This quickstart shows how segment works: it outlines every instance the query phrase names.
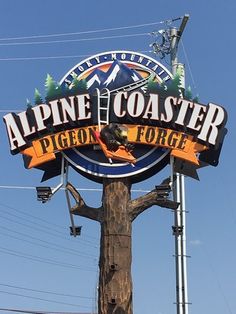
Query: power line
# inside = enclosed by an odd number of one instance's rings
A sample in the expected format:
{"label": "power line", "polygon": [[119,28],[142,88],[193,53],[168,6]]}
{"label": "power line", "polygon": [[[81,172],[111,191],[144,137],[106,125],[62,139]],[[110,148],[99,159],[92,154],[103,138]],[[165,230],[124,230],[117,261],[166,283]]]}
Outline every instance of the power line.
{"label": "power line", "polygon": [[77,304],[75,304],[64,302],[52,300],[36,297],[31,296],[27,295],[20,294],[16,293],[13,293],[5,291],[0,290],[0,293],[11,295],[18,296],[31,299],[38,300],[51,303],[59,304],[63,305],[67,305],[75,307],[78,307],[90,309],[92,308],[89,306],[85,306]]}
{"label": "power line", "polygon": [[[48,229],[48,227],[43,225],[36,222],[34,222],[26,218],[23,218],[17,215],[2,209],[0,209],[0,212],[2,212],[8,215],[22,220],[26,222],[30,222],[28,223],[33,224],[40,227],[41,228]],[[55,229],[50,228],[50,230],[54,232],[54,233],[61,234],[61,232]],[[9,207],[7,208],[12,209],[15,210],[9,206],[2,204],[0,204],[0,206],[5,207]]]}
{"label": "power line", "polygon": [[[79,250],[70,249],[66,247],[47,241],[41,239],[30,235],[30,238],[43,243],[53,246],[60,249],[64,251],[68,251],[68,253],[70,253],[74,255],[82,256],[92,258],[97,258],[95,257],[97,256],[93,255],[78,251]],[[18,231],[12,230],[3,226],[0,225],[0,228],[12,233],[21,235],[28,238],[29,236],[29,234],[26,234]]]}
{"label": "power line", "polygon": [[[73,256],[78,256],[82,258],[91,259],[95,260],[95,258],[87,256],[82,254],[78,254],[66,251],[66,250],[54,248],[50,247],[46,245],[40,244],[29,240],[23,239],[20,238],[13,235],[6,234],[2,232],[0,232],[0,234],[6,237],[8,237],[24,242],[34,245],[49,249],[56,251],[57,251],[65,253],[75,255]],[[6,229],[3,227],[1,227],[1,229]],[[18,233],[16,232],[15,232],[13,233]]]}
{"label": "power line", "polygon": [[0,38],[0,41],[9,40],[18,40],[27,39],[46,38],[54,37],[69,36],[77,35],[88,34],[97,33],[113,31],[128,29],[140,28],[141,27],[152,26],[160,24],[172,22],[182,18],[183,17],[179,17],[179,18],[168,20],[161,21],[148,23],[134,25],[126,26],[122,26],[118,27],[108,28],[93,30],[82,31],[78,32],[60,33],[54,34],[38,35],[24,36],[18,37],[14,37]]}
{"label": "power line", "polygon": [[183,42],[182,38],[181,41],[180,39],[184,55],[187,65],[188,69],[189,69],[189,73],[193,84],[193,87],[196,89],[197,88],[196,85],[192,70],[191,68],[189,59],[185,48]]}
{"label": "power line", "polygon": [[57,59],[61,59],[78,58],[85,58],[91,56],[89,55],[66,55],[62,56],[50,56],[32,57],[25,57],[7,58],[0,58],[0,61],[18,61],[35,60],[40,60]]}
{"label": "power line", "polygon": [[36,292],[40,293],[53,295],[67,297],[75,298],[88,299],[92,300],[95,298],[93,297],[89,297],[85,296],[75,295],[68,294],[55,292],[42,290],[35,289],[12,285],[0,283],[0,286],[22,290],[34,292]]}
{"label": "power line", "polygon": [[92,268],[81,266],[82,267],[73,264],[61,262],[59,262],[55,260],[46,258],[42,258],[37,256],[25,253],[21,253],[21,252],[15,250],[11,250],[0,246],[0,252],[10,255],[20,257],[25,259],[39,262],[54,265],[64,267],[66,268],[77,269],[81,270],[94,272],[95,270]]}
{"label": "power line", "polygon": [[37,45],[61,43],[78,42],[90,41],[101,40],[111,39],[126,38],[137,37],[150,35],[150,33],[137,33],[133,34],[125,34],[121,35],[105,36],[101,37],[85,38],[74,39],[62,40],[43,41],[31,42],[22,42],[4,43],[0,43],[0,46],[12,46],[31,45]]}
{"label": "power line", "polygon": [[[24,186],[6,185],[0,185],[0,189],[15,189],[30,190],[34,189],[35,191],[35,187],[31,186]],[[79,191],[94,192],[101,192],[104,191],[100,188],[82,188],[78,187],[75,189]],[[150,190],[134,189],[132,189],[131,192],[140,193],[145,193],[150,192]],[[62,190],[65,188],[61,188]]]}
{"label": "power line", "polygon": [[[78,58],[86,58],[92,55],[98,54],[96,53],[90,53],[92,54],[78,55],[73,55],[55,56],[48,56],[30,57],[20,57],[4,58],[0,58],[0,61],[22,61],[39,60],[43,60],[60,59]],[[149,50],[145,50],[143,51],[138,51],[141,53],[148,53],[153,52]],[[11,110],[7,109],[8,110],[0,110],[0,112],[10,112]],[[15,111],[15,112],[19,112],[17,111]]]}
{"label": "power line", "polygon": [[[13,219],[8,218],[2,215],[0,215],[3,219],[10,221],[28,228],[48,234],[55,237],[58,237],[64,240],[70,241],[69,239],[64,237],[60,234],[63,234],[57,230],[52,230],[50,231],[49,232],[47,227],[31,221],[27,219],[27,221],[26,219],[14,214],[10,213],[6,212],[8,211],[1,210],[0,212],[2,212],[8,215],[28,222],[34,226],[32,226],[22,222],[17,221]],[[93,248],[97,248],[97,245],[94,244],[94,242],[82,239],[79,239],[80,244],[81,244],[92,247]]]}
{"label": "power line", "polygon": [[62,230],[62,227],[64,230],[64,227],[60,225],[54,224],[56,223],[49,222],[46,220],[39,217],[33,215],[29,213],[27,213],[21,210],[15,208],[6,204],[0,203],[0,206],[8,208],[17,212],[23,215],[28,217],[32,217],[32,218],[40,221],[46,224],[51,226],[51,225],[57,228]]}
{"label": "power line", "polygon": [[[48,231],[43,230],[43,229],[38,227],[34,227],[24,223],[19,222],[3,216],[1,215],[0,217],[8,221],[24,226],[33,230],[39,231],[42,232],[42,231],[45,233],[43,234],[48,234],[55,237],[68,241],[72,242],[71,241],[71,240],[62,236],[61,236],[58,234],[53,233]],[[86,240],[82,240],[84,241],[80,244],[83,244],[87,246],[89,246],[93,248],[97,248],[97,246],[93,245],[87,241]],[[82,241],[81,239],[80,241]],[[83,243],[84,242],[86,243]]]}
{"label": "power line", "polygon": [[23,313],[28,314],[88,314],[90,313],[73,312],[64,312],[46,311],[36,310],[38,311],[32,310],[15,309],[11,308],[0,308],[0,311],[11,312]]}
{"label": "power line", "polygon": [[[41,218],[28,213],[29,212],[25,212],[21,210],[15,208],[6,204],[0,203],[0,206],[8,208],[17,212],[23,215],[28,217],[32,217],[32,218],[42,222],[50,226],[53,226],[61,230],[65,230],[65,228],[63,226],[55,224],[56,223],[49,222],[46,220]],[[98,238],[85,234],[86,237],[89,238],[96,240],[98,240]]]}

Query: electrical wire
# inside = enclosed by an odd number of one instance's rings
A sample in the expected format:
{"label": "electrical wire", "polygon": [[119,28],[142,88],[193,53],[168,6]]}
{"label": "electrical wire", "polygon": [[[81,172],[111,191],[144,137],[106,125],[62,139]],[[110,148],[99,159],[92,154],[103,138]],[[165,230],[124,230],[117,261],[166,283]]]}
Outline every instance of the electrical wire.
{"label": "electrical wire", "polygon": [[[61,59],[78,58],[86,58],[90,56],[91,55],[66,55],[62,56],[50,56],[32,57],[25,57],[7,58],[0,58],[0,61],[18,61],[35,60],[44,60],[57,59]],[[96,54],[95,52],[94,54]]]}
{"label": "electrical wire", "polygon": [[[0,61],[22,61],[39,60],[43,60],[60,59],[77,58],[86,58],[92,55],[98,54],[96,53],[90,53],[92,54],[78,55],[73,55],[55,56],[48,56],[30,57],[23,57],[5,58],[0,58]],[[144,53],[152,53],[152,51],[151,50],[147,50],[139,51],[137,49],[137,52]],[[0,110],[0,112],[11,112],[11,110],[8,109],[6,110]],[[19,111],[14,111],[16,112],[21,112]],[[12,110],[13,111],[15,110]]]}
{"label": "electrical wire", "polygon": [[[56,227],[57,228],[61,230],[61,231],[66,229],[61,225],[58,225],[54,223],[48,221],[39,217],[33,215],[23,211],[15,208],[6,204],[0,203],[0,206],[11,209],[12,210],[16,211],[16,212],[28,217],[30,217],[37,220],[42,222],[50,226]],[[98,238],[96,237],[85,234],[86,237],[89,238],[96,240],[98,240]]]}
{"label": "electrical wire", "polygon": [[65,228],[64,227],[60,225],[54,224],[56,223],[49,222],[46,220],[39,217],[35,216],[31,214],[15,208],[6,204],[2,203],[0,203],[0,206],[7,208],[8,208],[17,212],[25,216],[30,217],[37,220],[42,222],[48,225],[53,226],[61,230]]}
{"label": "electrical wire", "polygon": [[[23,186],[5,185],[0,185],[0,189],[17,189],[30,190],[34,189],[35,191],[35,187],[31,186]],[[104,191],[100,188],[82,188],[78,187],[75,189],[79,191],[94,192],[101,192]],[[150,192],[150,190],[134,189],[132,189],[131,192],[140,193],[145,193]],[[62,191],[65,188],[61,188]]]}
{"label": "electrical wire", "polygon": [[[95,258],[98,256],[93,255],[78,251],[79,250],[70,249],[61,245],[60,245],[47,241],[41,239],[30,235],[30,238],[35,240],[52,246],[58,248],[63,251],[75,255],[82,256],[90,258]],[[12,233],[22,235],[20,236],[27,237],[28,239],[29,235],[24,233],[7,228],[1,225],[0,224],[0,228]]]}
{"label": "electrical wire", "polygon": [[36,297],[31,296],[27,295],[20,294],[16,293],[7,292],[7,291],[0,290],[0,293],[11,295],[18,296],[31,299],[38,300],[42,301],[56,304],[67,305],[75,307],[79,308],[78,307],[82,308],[91,309],[91,307],[90,306],[86,306],[82,305],[69,303],[60,301],[52,300]]}
{"label": "electrical wire", "polygon": [[38,35],[27,36],[15,37],[0,38],[0,41],[9,40],[18,40],[27,39],[46,38],[54,37],[69,36],[86,34],[97,33],[113,31],[128,29],[140,28],[141,27],[152,26],[160,24],[168,23],[176,21],[182,18],[183,17],[179,17],[173,19],[160,21],[156,22],[147,23],[134,25],[117,27],[100,29],[94,30],[90,30],[77,32],[61,33],[54,34]]}
{"label": "electrical wire", "polygon": [[81,267],[77,265],[71,264],[70,263],[58,262],[57,260],[45,258],[41,258],[41,257],[30,254],[20,252],[15,250],[11,250],[0,246],[0,252],[10,255],[20,257],[25,259],[42,263],[54,265],[66,268],[77,269],[85,271],[95,272],[94,268],[82,266]]}
{"label": "electrical wire", "polygon": [[[6,211],[1,209],[0,212],[2,212],[8,215],[12,216],[30,223],[31,224],[33,224],[41,228],[48,230],[48,227],[30,220],[26,218],[23,218],[10,212]],[[5,204],[0,203],[0,206],[5,207],[10,209],[21,213],[22,215],[22,212],[12,207]],[[79,240],[86,243],[86,244],[93,245],[94,245],[94,241],[86,240],[80,238]],[[62,234],[62,232],[58,230],[50,228],[50,231],[54,232],[52,233]],[[37,219],[40,220],[35,216],[29,214],[33,219]],[[53,225],[54,224],[48,223],[49,225]],[[28,216],[27,215],[26,212],[24,215]],[[92,238],[93,240],[96,238],[89,237]]]}
{"label": "electrical wire", "polygon": [[[62,252],[68,254],[75,255],[73,256],[78,256],[82,258],[95,260],[95,257],[90,257],[82,254],[78,254],[66,251],[66,250],[55,248],[50,247],[46,245],[40,244],[29,240],[23,239],[20,238],[13,235],[5,234],[7,233],[0,232],[1,235],[3,236],[12,238],[20,241],[34,245],[35,246],[33,247],[38,246],[45,248],[50,249],[54,251]],[[3,227],[2,227],[1,229],[7,229]],[[18,233],[16,232],[15,232],[13,233]]]}
{"label": "electrical wire", "polygon": [[62,293],[55,292],[42,290],[29,288],[7,284],[0,283],[0,286],[11,288],[22,290],[34,292],[38,292],[39,293],[53,295],[65,297],[76,298],[86,299],[93,300],[94,298],[95,297],[90,297],[78,295],[74,295]]}
{"label": "electrical wire", "polygon": [[[26,218],[23,218],[18,215],[14,214],[11,212],[9,212],[3,209],[0,209],[0,212],[19,219],[24,221],[25,222],[29,222],[27,223],[33,224],[39,227],[47,230],[48,228],[48,227],[38,223],[30,220]],[[50,228],[50,231],[54,231],[53,232],[58,234],[62,234],[61,232],[55,229]],[[11,206],[6,206],[2,204],[0,204],[0,206],[5,207],[6,207],[12,210],[13,208],[9,207]]]}
{"label": "electrical wire", "polygon": [[46,311],[36,310],[38,311],[32,310],[15,309],[11,308],[0,308],[0,311],[11,312],[23,313],[28,314],[88,314],[90,313],[73,312],[64,312]]}
{"label": "electrical wire", "polygon": [[13,46],[34,45],[53,44],[63,43],[76,42],[84,42],[91,41],[102,40],[124,38],[138,37],[143,36],[150,36],[150,33],[145,32],[145,33],[126,34],[109,36],[97,37],[89,38],[85,38],[62,40],[43,41],[29,42],[22,42],[4,43],[0,43],[0,46],[8,46],[6,47]]}
{"label": "electrical wire", "polygon": [[192,82],[194,89],[198,88],[196,86],[196,85],[192,70],[190,64],[190,63],[186,50],[184,46],[183,41],[181,38],[180,40],[182,47],[184,55],[186,62],[189,72]]}
{"label": "electrical wire", "polygon": [[[47,234],[64,240],[72,242],[71,241],[71,240],[62,236],[59,235],[52,232],[50,232],[38,227],[27,225],[29,224],[22,223],[9,218],[5,217],[1,215],[0,216],[1,218],[8,221],[18,224],[31,229],[35,231],[39,231],[42,232],[42,230],[44,234]],[[97,246],[95,245],[90,244],[92,243],[87,243],[88,242],[84,240],[83,242],[79,243],[81,244],[92,247],[97,249]],[[80,241],[82,241],[81,239]],[[82,243],[84,242],[86,243]]]}

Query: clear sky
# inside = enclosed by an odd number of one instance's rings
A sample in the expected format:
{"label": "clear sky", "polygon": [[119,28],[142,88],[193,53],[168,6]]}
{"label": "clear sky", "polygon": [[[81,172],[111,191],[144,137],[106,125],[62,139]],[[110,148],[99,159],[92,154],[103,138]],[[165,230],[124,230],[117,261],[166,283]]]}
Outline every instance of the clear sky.
{"label": "clear sky", "polygon": [[[16,186],[31,187],[39,185],[42,173],[37,170],[25,170],[20,155],[11,156],[3,120],[4,110],[25,110],[27,98],[33,100],[35,86],[43,93],[46,74],[50,73],[57,82],[85,56],[105,51],[120,49],[142,52],[150,50],[149,44],[154,40],[150,35],[137,35],[129,38],[123,35],[148,33],[164,28],[164,23],[136,28],[52,37],[47,35],[75,33],[158,22],[190,14],[190,18],[183,36],[179,52],[179,61],[185,63],[187,84],[191,86],[194,94],[199,94],[200,102],[204,104],[212,102],[222,105],[228,112],[228,133],[223,148],[219,166],[203,168],[199,171],[200,182],[187,178],[186,183],[187,225],[187,252],[191,257],[188,261],[188,278],[190,313],[232,314],[236,312],[236,276],[235,267],[236,263],[235,240],[236,236],[235,183],[235,150],[236,130],[234,121],[236,114],[234,85],[236,64],[235,13],[236,1],[191,0],[167,1],[156,0],[142,1],[116,1],[70,1],[0,0],[0,116],[1,147],[0,206],[0,308],[26,309],[31,310],[90,312],[96,309],[95,303],[99,244],[99,227],[96,223],[80,218],[76,219],[76,223],[83,226],[81,238],[70,238],[68,228],[70,224],[64,191],[59,191],[48,204],[37,203],[35,189],[10,189],[3,186]],[[153,207],[140,216],[133,226],[133,260],[134,314],[166,314],[175,313],[175,292],[174,239],[172,235],[173,215],[169,210]],[[159,174],[132,188],[150,190],[170,173],[168,168]],[[71,172],[70,179],[76,187],[100,189],[101,186],[85,179],[76,173]],[[100,206],[101,192],[82,191],[83,198],[92,206]],[[23,39],[23,37],[46,35],[41,38]],[[54,186],[58,183],[57,179],[47,183]],[[149,56],[156,57],[151,53],[147,52]],[[140,195],[133,192],[133,197]],[[40,293],[32,290],[45,291]]]}

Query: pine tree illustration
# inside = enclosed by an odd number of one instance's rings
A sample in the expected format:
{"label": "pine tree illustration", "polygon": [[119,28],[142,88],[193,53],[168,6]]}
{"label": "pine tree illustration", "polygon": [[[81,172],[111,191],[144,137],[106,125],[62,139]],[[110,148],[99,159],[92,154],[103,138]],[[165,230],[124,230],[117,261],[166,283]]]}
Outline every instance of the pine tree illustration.
{"label": "pine tree illustration", "polygon": [[62,95],[62,89],[60,85],[56,82],[53,79],[51,75],[47,74],[46,81],[45,80],[46,96],[46,100],[52,100],[58,98],[60,98]]}
{"label": "pine tree illustration", "polygon": [[147,92],[157,92],[166,93],[167,87],[165,83],[165,82],[158,83],[158,82],[154,80],[154,77],[152,77],[148,80],[147,87]]}
{"label": "pine tree illustration", "polygon": [[30,100],[27,98],[26,100],[27,108],[32,108],[33,107]]}
{"label": "pine tree illustration", "polygon": [[83,91],[81,92],[87,91],[87,84],[86,80],[82,79],[84,80],[79,80],[77,75],[73,75],[72,85],[71,92],[73,94],[77,93]]}
{"label": "pine tree illustration", "polygon": [[181,96],[181,85],[182,71],[179,69],[177,69],[177,71],[173,78],[169,84],[167,88],[168,92],[168,94],[170,94],[177,97]]}
{"label": "pine tree illustration", "polygon": [[196,95],[193,99],[192,101],[196,103],[199,103],[199,95]]}
{"label": "pine tree illustration", "polygon": [[184,97],[184,98],[188,100],[192,100],[192,91],[190,86],[188,86],[186,90],[185,88]]}
{"label": "pine tree illustration", "polygon": [[43,103],[43,101],[40,93],[38,89],[36,88],[35,87],[34,99],[35,105],[38,105]]}

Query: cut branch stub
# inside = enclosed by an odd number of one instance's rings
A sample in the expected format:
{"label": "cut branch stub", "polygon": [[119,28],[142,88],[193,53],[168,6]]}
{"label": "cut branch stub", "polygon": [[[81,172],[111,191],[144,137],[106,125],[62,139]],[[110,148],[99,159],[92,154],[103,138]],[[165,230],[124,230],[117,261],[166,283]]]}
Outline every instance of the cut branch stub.
{"label": "cut branch stub", "polygon": [[129,209],[130,217],[132,221],[145,210],[155,205],[162,207],[174,209],[178,209],[179,203],[170,200],[165,197],[161,196],[158,190],[154,190],[136,199],[129,202]]}
{"label": "cut branch stub", "polygon": [[76,189],[71,183],[67,183],[66,188],[70,193],[72,195],[76,202],[76,206],[75,204],[70,210],[72,214],[77,215],[94,220],[100,222],[102,222],[103,218],[103,209],[102,207],[96,208],[91,207],[86,205],[86,204],[80,194]]}

